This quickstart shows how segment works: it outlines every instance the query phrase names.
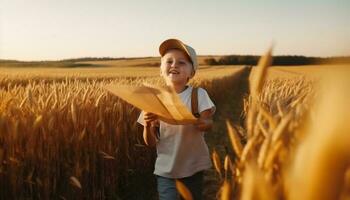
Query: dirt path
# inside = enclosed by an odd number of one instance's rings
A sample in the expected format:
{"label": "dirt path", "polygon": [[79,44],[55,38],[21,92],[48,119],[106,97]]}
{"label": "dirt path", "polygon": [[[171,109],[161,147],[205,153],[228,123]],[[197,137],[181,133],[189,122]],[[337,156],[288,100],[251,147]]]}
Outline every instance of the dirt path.
{"label": "dirt path", "polygon": [[[249,95],[249,77],[252,67],[245,67],[243,71],[239,74],[237,79],[232,85],[223,87],[230,87],[230,89],[224,94],[227,99],[221,104],[217,105],[217,111],[214,118],[215,124],[212,132],[206,135],[206,140],[211,153],[214,147],[219,154],[223,163],[224,156],[229,148],[229,143],[226,131],[226,126],[225,122],[227,118],[235,124],[235,125],[243,127],[244,125],[244,119],[242,116],[243,106],[243,99]],[[220,181],[219,176],[213,168],[206,172],[204,180],[204,194],[205,200],[212,200],[217,199],[216,194],[220,186]]]}

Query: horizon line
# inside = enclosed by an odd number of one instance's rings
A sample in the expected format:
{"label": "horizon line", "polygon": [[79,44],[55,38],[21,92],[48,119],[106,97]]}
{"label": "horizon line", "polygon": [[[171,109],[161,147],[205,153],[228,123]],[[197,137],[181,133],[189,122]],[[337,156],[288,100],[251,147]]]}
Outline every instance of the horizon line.
{"label": "horizon line", "polygon": [[[118,57],[106,56],[98,57],[92,56],[88,56],[86,57],[77,57],[58,59],[53,59],[33,60],[12,59],[2,58],[0,56],[0,61],[5,61],[26,62],[60,62],[72,60],[87,59],[104,59],[108,60],[109,59],[113,60],[132,59],[156,58],[158,58],[161,56],[144,56]],[[348,55],[325,56],[311,56],[292,54],[278,54],[272,56],[297,56],[309,58],[320,58],[322,59],[327,58],[333,58],[350,57],[350,54]],[[263,55],[251,54],[223,54],[219,55],[197,55],[197,57],[212,57],[237,56],[261,56]]]}

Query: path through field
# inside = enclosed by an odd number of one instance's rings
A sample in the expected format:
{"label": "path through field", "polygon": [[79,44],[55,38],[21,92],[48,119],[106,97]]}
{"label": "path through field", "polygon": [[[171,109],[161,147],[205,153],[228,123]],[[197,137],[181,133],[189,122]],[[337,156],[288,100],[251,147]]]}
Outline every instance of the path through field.
{"label": "path through field", "polygon": [[[225,100],[223,104],[217,105],[217,111],[214,118],[215,122],[214,127],[212,132],[207,133],[206,138],[209,148],[211,151],[214,147],[218,152],[222,159],[224,154],[226,154],[226,150],[230,148],[230,144],[228,140],[227,132],[226,127],[225,120],[228,119],[239,127],[244,127],[244,117],[242,116],[243,106],[243,99],[249,95],[249,78],[252,67],[245,67],[237,76],[236,81],[231,85],[226,85],[222,87],[226,87]],[[220,186],[220,182],[219,177],[216,171],[212,168],[207,172],[204,185],[205,189],[204,193],[205,199],[210,200],[216,199],[216,194]]]}

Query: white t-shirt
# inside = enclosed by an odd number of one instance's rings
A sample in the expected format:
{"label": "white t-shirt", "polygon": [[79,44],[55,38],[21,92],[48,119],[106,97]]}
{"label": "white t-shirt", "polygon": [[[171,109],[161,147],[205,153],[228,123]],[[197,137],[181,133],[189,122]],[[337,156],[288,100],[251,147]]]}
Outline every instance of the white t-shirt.
{"label": "white t-shirt", "polygon": [[[191,176],[197,172],[211,167],[211,162],[207,145],[204,138],[204,132],[199,131],[194,125],[173,125],[160,121],[160,138],[156,145],[157,151],[157,156],[154,174],[165,177],[172,178],[181,178]],[[213,108],[213,112],[215,112],[215,106],[204,89],[198,87],[198,109],[199,113],[205,110]],[[182,92],[178,94],[183,103],[191,110],[191,100],[192,88],[190,85]],[[138,122],[144,126],[143,113],[142,111],[137,121]]]}

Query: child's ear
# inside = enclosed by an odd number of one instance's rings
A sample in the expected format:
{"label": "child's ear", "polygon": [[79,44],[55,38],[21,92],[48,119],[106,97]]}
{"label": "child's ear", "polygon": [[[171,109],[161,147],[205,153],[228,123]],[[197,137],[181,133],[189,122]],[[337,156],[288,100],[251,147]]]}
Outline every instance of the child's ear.
{"label": "child's ear", "polygon": [[192,70],[190,78],[193,78],[196,72],[195,70]]}

